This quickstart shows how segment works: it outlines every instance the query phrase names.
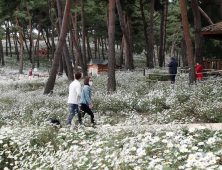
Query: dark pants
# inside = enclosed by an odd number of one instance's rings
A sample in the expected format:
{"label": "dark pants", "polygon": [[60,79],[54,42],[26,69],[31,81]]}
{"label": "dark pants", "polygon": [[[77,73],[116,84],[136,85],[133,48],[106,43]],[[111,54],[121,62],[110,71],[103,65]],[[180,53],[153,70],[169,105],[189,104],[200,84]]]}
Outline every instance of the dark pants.
{"label": "dark pants", "polygon": [[175,82],[175,78],[176,74],[172,75],[170,75],[171,84],[174,84]]}
{"label": "dark pants", "polygon": [[[85,104],[81,104],[81,109],[83,113],[82,112],[82,117],[84,117],[85,113],[89,114],[91,117],[91,123],[94,123],[94,115],[90,108]],[[82,120],[80,120],[80,124],[82,124]]]}
{"label": "dark pants", "polygon": [[79,113],[78,114],[78,118],[80,123],[81,115],[81,113],[80,112],[77,104],[70,104],[70,114],[67,120],[66,125],[70,125],[72,120],[75,115],[75,112]]}

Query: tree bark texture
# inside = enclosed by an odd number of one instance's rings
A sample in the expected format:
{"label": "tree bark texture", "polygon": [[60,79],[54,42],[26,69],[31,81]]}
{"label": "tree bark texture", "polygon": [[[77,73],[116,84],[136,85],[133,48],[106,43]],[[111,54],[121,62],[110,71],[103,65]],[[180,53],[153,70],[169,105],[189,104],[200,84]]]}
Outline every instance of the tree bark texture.
{"label": "tree bark texture", "polygon": [[186,44],[187,46],[188,62],[188,64],[190,68],[189,74],[189,78],[190,84],[194,84],[192,83],[196,82],[196,77],[194,65],[194,57],[192,44],[191,35],[190,35],[188,19],[187,14],[186,1],[182,0],[180,0],[180,5],[182,20],[184,32]]}
{"label": "tree bark texture", "polygon": [[7,36],[9,44],[10,56],[12,57],[11,45],[10,34],[9,26],[9,22],[7,22],[6,27],[7,28],[7,32],[8,36]]}
{"label": "tree bark texture", "polygon": [[148,57],[148,67],[150,68],[154,68],[153,59],[154,44],[153,37],[154,39],[153,32],[153,24],[154,20],[153,16],[154,10],[154,4],[155,0],[151,0],[151,4],[150,17],[150,25],[149,38],[148,53],[147,51]]}
{"label": "tree bark texture", "polygon": [[220,0],[220,20],[222,23],[222,0]]}
{"label": "tree bark texture", "polygon": [[[161,12],[161,16],[160,31],[160,44],[159,53],[158,57],[159,67],[163,67],[163,62],[164,58],[163,53],[164,53],[163,49],[164,50],[163,48],[164,44],[163,45],[164,37],[164,10],[162,10]],[[163,2],[163,6],[165,3],[166,2]]]}
{"label": "tree bark texture", "polygon": [[91,48],[89,42],[88,31],[86,31],[87,47],[88,53],[89,53],[88,58],[89,62],[91,58],[92,60],[92,55]]}
{"label": "tree bark texture", "polygon": [[[134,69],[133,60],[132,49],[129,47],[131,47],[130,44],[130,39],[128,34],[127,31],[124,21],[123,14],[120,3],[120,0],[116,0],[116,4],[119,17],[119,20],[122,32],[123,32],[124,37],[126,41],[124,42],[126,42],[126,46],[124,45],[125,48],[127,48],[125,56],[125,61],[126,61],[125,65],[125,69],[129,69],[130,70]],[[109,21],[110,23],[110,20]]]}
{"label": "tree bark texture", "polygon": [[29,55],[29,59],[31,64],[31,57],[29,49],[26,41],[26,37],[24,27],[22,23],[23,36],[23,40],[26,47],[27,52]]}
{"label": "tree bark texture", "polygon": [[162,51],[163,55],[162,53],[163,59],[163,67],[165,67],[165,53],[166,39],[166,28],[167,22],[168,8],[168,0],[166,0],[165,5],[164,20],[163,35],[163,50]]}
{"label": "tree bark texture", "polygon": [[[65,40],[63,47],[63,56],[64,58],[63,63],[65,59],[65,63],[64,63],[66,67],[63,68],[67,68],[66,74],[68,78],[69,81],[73,81],[74,80],[73,71],[72,65],[70,59],[68,48],[66,42]],[[59,23],[60,31],[62,27],[62,17],[63,19],[62,13],[63,5],[61,0],[57,0],[58,15]]]}
{"label": "tree bark texture", "polygon": [[200,14],[198,8],[198,4],[197,0],[191,0],[192,9],[194,17],[194,27],[195,31],[194,29],[195,37],[195,57],[196,61],[194,62],[200,62],[202,66],[204,66],[203,59],[203,37],[201,27],[201,21]]}
{"label": "tree bark texture", "polygon": [[[32,19],[29,19],[29,23],[30,33],[31,38],[32,50],[32,67],[34,70],[35,64],[35,54],[34,43],[32,31],[31,20]],[[30,17],[30,15],[27,3],[25,3],[27,9],[28,17]],[[31,49],[30,50],[31,52]]]}
{"label": "tree bark texture", "polygon": [[17,56],[17,61],[19,61],[19,56],[17,42],[17,32],[14,28],[14,33],[13,38],[14,40],[15,52]]}
{"label": "tree bark texture", "polygon": [[108,33],[109,41],[109,49],[108,66],[108,91],[112,91],[111,92],[116,90],[115,70],[115,0],[109,0],[109,29]]}
{"label": "tree bark texture", "polygon": [[[139,0],[141,14],[143,23],[143,27],[144,35],[146,46],[146,51],[148,51],[148,41],[147,28],[146,30],[147,26],[144,13],[143,9],[143,5],[142,0]],[[146,52],[146,62],[147,68],[149,64],[148,63],[148,57]]]}
{"label": "tree bark texture", "polygon": [[188,62],[187,49],[185,38],[184,33],[183,36],[181,40],[181,54],[183,63],[183,67],[187,67],[188,66]]}
{"label": "tree bark texture", "polygon": [[84,5],[82,1],[81,6],[81,13],[82,27],[82,52],[83,50],[82,54],[84,65],[87,65],[86,57],[86,53],[85,40],[85,35],[86,31],[85,26],[85,22],[84,9]]}
{"label": "tree bark texture", "polygon": [[[78,34],[77,23],[77,19],[78,15],[76,11],[75,14],[75,24],[74,28],[75,34],[75,40],[77,44],[79,39]],[[76,54],[75,68],[75,72],[79,71],[78,70],[78,61],[81,54],[81,50],[80,53],[77,54],[77,51]],[[76,9],[78,6],[79,0],[76,0]],[[79,46],[78,48],[80,48]]]}
{"label": "tree bark texture", "polygon": [[41,11],[39,11],[39,26],[38,24],[39,28],[38,26],[38,32],[37,45],[37,67],[38,69],[40,64],[39,61],[39,41],[40,37],[41,23]]}
{"label": "tree bark texture", "polygon": [[65,42],[65,39],[67,32],[68,21],[69,17],[70,11],[72,0],[66,0],[66,5],[65,7],[63,20],[62,25],[60,36],[56,50],[54,58],[52,67],[50,76],[49,77],[45,87],[44,94],[48,94],[51,93],[54,87],[56,77],[57,69],[59,65],[59,61],[61,57],[61,54],[63,46]]}
{"label": "tree bark texture", "polygon": [[3,49],[2,40],[0,36],[0,61],[2,64],[2,66],[5,65],[4,60],[4,56]]}
{"label": "tree bark texture", "polygon": [[[20,42],[21,47],[20,45],[20,64],[19,73],[22,74],[23,70],[23,42],[22,37],[21,30],[18,30],[19,34]],[[16,26],[19,27],[18,18],[17,14],[16,16],[16,20],[15,18]],[[18,7],[16,7],[16,11],[18,11]]]}
{"label": "tree bark texture", "polygon": [[77,44],[77,43],[74,36],[72,32],[71,26],[69,25],[68,24],[69,28],[70,35],[72,38],[72,40],[74,45],[76,49],[76,55],[80,56],[79,57],[79,60],[82,68],[83,76],[84,77],[88,76],[87,75],[87,67],[84,63],[81,55],[81,50],[79,46],[79,44]]}
{"label": "tree bark texture", "polygon": [[213,23],[209,17],[201,8],[201,7],[198,6],[198,8],[200,12],[206,19],[210,25],[213,25]]}

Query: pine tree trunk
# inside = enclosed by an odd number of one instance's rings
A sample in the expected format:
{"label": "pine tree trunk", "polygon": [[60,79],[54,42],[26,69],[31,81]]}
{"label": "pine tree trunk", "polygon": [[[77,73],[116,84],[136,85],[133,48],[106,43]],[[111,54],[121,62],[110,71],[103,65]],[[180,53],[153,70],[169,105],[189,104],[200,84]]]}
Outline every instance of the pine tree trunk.
{"label": "pine tree trunk", "polygon": [[[66,42],[66,38],[63,46],[63,55],[64,59],[63,62],[65,61],[64,65],[66,66],[64,68],[68,70],[65,70],[69,81],[73,81],[74,79],[72,65],[70,59],[68,48]],[[63,19],[62,13],[63,5],[61,1],[62,0],[57,0],[58,15],[59,23],[60,31],[62,27],[62,17]]]}
{"label": "pine tree trunk", "polygon": [[87,47],[88,53],[89,53],[88,58],[89,62],[91,58],[92,59],[91,47],[90,46],[89,42],[88,31],[86,31]]}
{"label": "pine tree trunk", "polygon": [[109,0],[109,29],[108,33],[109,41],[109,49],[108,66],[108,91],[110,91],[111,92],[116,90],[115,70],[115,0]]}
{"label": "pine tree trunk", "polygon": [[194,18],[195,40],[195,54],[196,62],[200,62],[202,66],[204,66],[203,59],[203,50],[202,46],[203,38],[201,27],[201,21],[200,14],[198,8],[198,4],[197,0],[191,0],[192,9]]}
{"label": "pine tree trunk", "polygon": [[[22,35],[20,30],[18,30],[19,34],[20,42],[21,47],[20,48],[20,64],[19,73],[22,74],[23,70],[23,44]],[[18,21],[18,17],[16,14],[16,19],[15,20],[17,28],[18,27],[19,27]],[[18,7],[16,7],[16,11],[18,11]]]}
{"label": "pine tree trunk", "polygon": [[[160,31],[160,42],[159,53],[158,57],[159,67],[163,67],[164,55],[163,57],[164,50],[163,52],[164,48],[163,50],[164,44],[163,45],[164,37],[164,8],[161,12],[161,16]],[[163,0],[162,4],[165,5],[165,3]]]}
{"label": "pine tree trunk", "polygon": [[222,23],[222,0],[220,0],[220,20]]}
{"label": "pine tree trunk", "polygon": [[98,45],[97,50],[98,48],[98,56],[100,60],[100,38],[98,38]]}
{"label": "pine tree trunk", "polygon": [[39,61],[39,52],[38,54],[39,50],[39,42],[40,34],[41,24],[40,26],[41,20],[41,12],[39,12],[39,23],[38,32],[37,45],[37,67],[38,69],[40,64]]}
{"label": "pine tree trunk", "polygon": [[196,77],[194,65],[194,56],[193,51],[192,42],[189,29],[189,26],[187,14],[186,1],[182,0],[180,0],[180,5],[182,20],[184,32],[186,44],[187,46],[188,59],[188,63],[190,68],[189,74],[189,78],[190,84],[194,84],[192,83],[196,82]]}
{"label": "pine tree trunk", "polygon": [[163,59],[163,67],[165,67],[165,53],[166,39],[166,28],[167,22],[168,8],[168,0],[166,0],[165,7],[164,20],[163,35],[163,50],[162,51],[163,55],[162,53]]}
{"label": "pine tree trunk", "polygon": [[[35,54],[34,43],[32,31],[31,20],[31,19],[29,19],[29,23],[30,33],[31,38],[32,50],[32,67],[34,70],[35,66]],[[30,15],[28,7],[26,1],[25,4],[27,9],[28,17],[30,18]],[[30,50],[31,52],[31,49]]]}
{"label": "pine tree trunk", "polygon": [[[78,43],[79,37],[78,36],[77,21],[77,17],[78,15],[76,11],[75,14],[75,24],[74,28],[75,34],[75,39],[76,43]],[[76,55],[75,68],[75,72],[79,71],[78,70],[78,61],[81,54],[81,50],[79,54],[77,54],[77,49],[76,51]],[[77,9],[78,5],[79,0],[76,0],[76,7]]]}
{"label": "pine tree trunk", "polygon": [[105,41],[104,41],[106,52],[108,50],[107,47],[106,41],[106,37],[105,36]]}
{"label": "pine tree trunk", "polygon": [[65,42],[65,39],[67,32],[68,21],[69,17],[70,11],[72,0],[66,0],[66,4],[64,12],[63,20],[62,25],[60,36],[56,50],[55,54],[51,71],[51,73],[45,87],[44,94],[48,94],[51,93],[54,87],[56,77],[57,69],[59,65],[59,61],[61,57],[61,53],[63,46]]}
{"label": "pine tree trunk", "polygon": [[153,24],[154,20],[153,16],[154,10],[154,4],[155,0],[151,0],[151,4],[150,17],[150,27],[149,38],[148,53],[147,51],[148,55],[148,58],[149,68],[154,68],[153,61],[153,53],[154,47],[153,36],[154,38],[153,33]]}
{"label": "pine tree trunk", "polygon": [[[125,26],[123,15],[122,8],[121,10],[120,0],[116,0],[116,4],[119,17],[119,20],[122,32],[123,32],[124,37],[126,41],[125,40],[126,44],[126,47],[125,45],[123,46],[127,48],[126,52],[128,53],[125,56],[125,58],[127,58],[125,65],[125,69],[130,69],[130,70],[134,69],[133,63],[132,50],[130,44],[130,40],[129,36],[127,32],[127,30]],[[109,21],[110,23],[110,20]]]}
{"label": "pine tree trunk", "polygon": [[28,46],[26,40],[25,32],[23,24],[22,23],[23,34],[23,38],[28,55],[29,53],[29,59],[31,63],[31,57]]}
{"label": "pine tree trunk", "polygon": [[104,48],[103,39],[101,37],[102,47],[102,55],[104,61],[105,59],[104,52]]}
{"label": "pine tree trunk", "polygon": [[144,35],[146,46],[145,51],[146,49],[146,66],[148,67],[149,66],[148,61],[148,57],[147,53],[148,49],[148,41],[147,28],[146,30],[147,26],[144,13],[143,9],[143,5],[142,0],[139,0],[140,5],[140,9],[143,23],[143,29]]}
{"label": "pine tree trunk", "polygon": [[17,56],[17,61],[19,61],[19,56],[17,42],[17,32],[18,31],[14,30],[14,35],[13,36],[15,49],[15,52]]}
{"label": "pine tree trunk", "polygon": [[2,66],[5,65],[4,60],[4,56],[3,49],[2,40],[0,36],[0,61],[2,64]]}
{"label": "pine tree trunk", "polygon": [[96,35],[97,31],[96,32],[97,27],[96,29],[97,25],[96,24],[94,35],[95,33],[94,38],[94,44],[95,46],[94,47],[95,59],[97,58],[97,39]]}
{"label": "pine tree trunk", "polygon": [[6,32],[6,56],[8,56],[8,32],[7,27],[5,22]]}
{"label": "pine tree trunk", "polygon": [[84,5],[82,1],[81,6],[81,13],[82,27],[82,47],[83,53],[82,54],[84,65],[87,65],[86,57],[86,53],[85,40],[86,29],[85,28],[85,24],[84,9]]}
{"label": "pine tree trunk", "polygon": [[198,6],[198,8],[200,12],[206,19],[210,25],[213,25],[213,23],[207,14]]}
{"label": "pine tree trunk", "polygon": [[120,48],[119,59],[119,65],[121,69],[123,62],[123,56],[124,42],[124,38],[123,36],[122,41]]}
{"label": "pine tree trunk", "polygon": [[7,27],[7,31],[8,37],[7,35],[9,44],[10,55],[12,58],[12,51],[10,50],[12,50],[11,46],[10,33],[9,27],[9,23],[8,21],[6,27],[7,25],[6,29]]}

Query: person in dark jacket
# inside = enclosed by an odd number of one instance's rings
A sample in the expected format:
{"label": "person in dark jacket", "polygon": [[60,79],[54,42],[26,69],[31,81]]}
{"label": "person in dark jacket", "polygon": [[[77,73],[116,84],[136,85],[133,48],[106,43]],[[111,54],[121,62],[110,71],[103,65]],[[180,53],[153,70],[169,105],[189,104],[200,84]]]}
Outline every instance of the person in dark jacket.
{"label": "person in dark jacket", "polygon": [[169,68],[170,66],[170,74],[171,84],[174,84],[175,82],[175,78],[177,73],[177,69],[178,63],[173,56],[172,58],[171,56],[171,61],[168,65]]}

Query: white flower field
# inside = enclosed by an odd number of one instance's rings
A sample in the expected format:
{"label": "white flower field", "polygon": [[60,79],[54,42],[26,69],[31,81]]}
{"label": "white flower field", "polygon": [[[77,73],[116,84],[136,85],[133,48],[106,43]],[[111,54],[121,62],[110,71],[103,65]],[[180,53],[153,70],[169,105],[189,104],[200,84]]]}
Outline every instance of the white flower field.
{"label": "white flower field", "polygon": [[[97,77],[93,77],[92,100],[97,128],[90,128],[89,115],[85,116],[83,122],[85,126],[79,128],[76,115],[70,128],[66,128],[65,123],[69,115],[68,90],[69,83],[66,76],[57,77],[53,93],[49,95],[42,95],[48,77],[35,77],[29,81],[27,74],[32,64],[24,62],[24,75],[18,75],[19,63],[7,57],[5,66],[0,68],[0,146],[0,169],[33,169],[62,170],[66,169],[89,170],[131,170],[162,169],[166,170],[189,169],[215,169],[222,170],[222,130],[213,130],[205,127],[203,123],[222,123],[222,77],[209,77],[205,80],[192,86],[188,85],[188,73],[177,74],[175,85],[154,82],[148,83],[147,78],[148,73],[156,72],[153,70],[146,70],[146,76],[139,70],[133,72],[127,71],[116,71],[117,92],[111,94],[107,93],[107,75],[101,75]],[[49,118],[58,118],[63,126],[62,130],[47,123]],[[179,124],[200,123],[199,128],[180,127]],[[39,74],[48,76],[47,67],[37,69]]]}

